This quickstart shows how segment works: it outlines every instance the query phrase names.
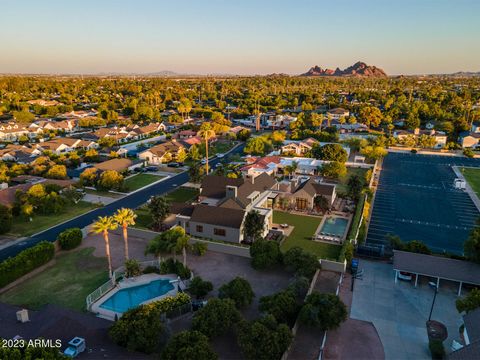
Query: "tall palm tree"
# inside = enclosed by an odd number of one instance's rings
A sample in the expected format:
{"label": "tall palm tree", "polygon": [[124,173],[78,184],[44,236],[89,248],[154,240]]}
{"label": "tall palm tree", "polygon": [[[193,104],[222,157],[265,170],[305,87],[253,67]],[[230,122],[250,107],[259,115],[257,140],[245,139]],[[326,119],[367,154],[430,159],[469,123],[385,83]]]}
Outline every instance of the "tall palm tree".
{"label": "tall palm tree", "polygon": [[105,249],[108,262],[109,276],[112,279],[112,264],[111,260],[109,240],[109,236],[108,232],[117,228],[118,224],[114,220],[112,217],[99,217],[97,221],[93,225],[92,229],[94,233],[98,234],[102,233],[104,238],[105,244]]}
{"label": "tall palm tree", "polygon": [[122,226],[125,252],[125,260],[129,259],[128,236],[128,226],[135,225],[135,220],[137,216],[132,209],[122,208],[117,210],[117,211],[114,215],[114,219],[118,224],[118,225]]}
{"label": "tall palm tree", "polygon": [[201,130],[200,131],[200,136],[205,140],[206,158],[206,172],[207,176],[209,172],[209,162],[208,149],[209,145],[208,141],[215,136],[215,131],[210,127],[212,126],[208,123],[204,123]]}
{"label": "tall palm tree", "polygon": [[178,251],[182,251],[183,259],[183,264],[186,268],[187,264],[187,258],[186,249],[190,247],[189,242],[190,238],[186,233],[184,229],[180,227],[175,227],[175,228],[171,230],[175,232],[173,236],[176,240],[176,245],[175,250]]}

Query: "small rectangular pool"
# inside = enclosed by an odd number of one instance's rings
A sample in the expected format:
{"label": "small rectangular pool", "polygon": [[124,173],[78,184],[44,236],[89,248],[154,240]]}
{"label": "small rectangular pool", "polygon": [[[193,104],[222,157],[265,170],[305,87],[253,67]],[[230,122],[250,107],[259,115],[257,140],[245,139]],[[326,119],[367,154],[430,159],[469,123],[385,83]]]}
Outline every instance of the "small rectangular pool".
{"label": "small rectangular pool", "polygon": [[320,231],[320,234],[323,235],[332,236],[336,236],[342,238],[344,235],[346,231],[348,224],[348,219],[340,217],[331,217],[331,216],[326,218]]}
{"label": "small rectangular pool", "polygon": [[134,308],[146,301],[164,295],[175,288],[168,279],[161,279],[159,280],[155,280],[148,283],[119,290],[100,305],[100,307],[109,310],[119,313],[123,313],[130,309]]}

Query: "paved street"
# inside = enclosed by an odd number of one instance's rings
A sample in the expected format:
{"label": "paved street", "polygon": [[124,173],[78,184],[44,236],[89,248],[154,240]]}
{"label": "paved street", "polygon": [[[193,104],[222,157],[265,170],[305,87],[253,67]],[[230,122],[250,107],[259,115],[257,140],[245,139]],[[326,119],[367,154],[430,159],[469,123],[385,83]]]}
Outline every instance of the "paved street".
{"label": "paved street", "polygon": [[[105,216],[113,214],[116,210],[123,207],[130,208],[136,208],[143,204],[152,196],[166,193],[183,184],[189,181],[188,172],[184,172],[163,181],[141,189],[103,207],[91,211],[87,213],[34,235],[24,241],[16,243],[0,251],[0,262],[11,256],[14,256],[21,251],[34,245],[43,240],[55,241],[59,233],[69,228],[76,227],[82,228],[87,226],[100,216]],[[243,144],[232,150],[231,154],[239,154],[243,152],[244,145]],[[221,159],[214,158],[210,160],[210,164],[213,168]]]}

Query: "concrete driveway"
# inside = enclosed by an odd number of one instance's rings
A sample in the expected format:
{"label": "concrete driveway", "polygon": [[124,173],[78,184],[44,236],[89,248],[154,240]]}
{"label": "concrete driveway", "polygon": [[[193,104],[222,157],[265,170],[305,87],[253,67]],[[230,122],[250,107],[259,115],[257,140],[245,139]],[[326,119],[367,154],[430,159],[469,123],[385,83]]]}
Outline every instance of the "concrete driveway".
{"label": "concrete driveway", "polygon": [[[428,340],[425,323],[428,319],[434,293],[428,286],[428,279],[423,279],[416,289],[412,283],[399,281],[395,285],[392,265],[384,263],[360,260],[360,269],[364,270],[363,280],[356,281],[351,310],[351,318],[367,321],[371,321],[377,330],[383,345],[386,359],[431,359],[428,347]],[[444,343],[446,351],[449,352],[452,340],[459,338],[458,328],[462,323],[462,319],[455,307],[456,294],[455,289],[441,284],[431,319],[443,322],[447,326],[449,337]]]}

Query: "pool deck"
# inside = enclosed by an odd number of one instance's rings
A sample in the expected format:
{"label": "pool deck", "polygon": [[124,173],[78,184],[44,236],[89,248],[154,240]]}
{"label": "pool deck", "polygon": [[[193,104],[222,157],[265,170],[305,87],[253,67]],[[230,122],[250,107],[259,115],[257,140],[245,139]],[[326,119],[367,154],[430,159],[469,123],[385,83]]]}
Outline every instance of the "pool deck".
{"label": "pool deck", "polygon": [[[324,216],[323,217],[314,235],[314,241],[322,242],[331,244],[342,245],[345,240],[352,221],[353,216],[351,214],[347,215],[344,213],[333,212],[329,214]],[[348,221],[343,234],[338,241],[330,241],[325,239],[319,238],[323,235],[320,234],[325,222],[328,218],[332,218],[330,217],[347,219]]]}
{"label": "pool deck", "polygon": [[[100,307],[105,301],[114,295],[119,291],[123,289],[131,288],[150,283],[157,280],[164,280],[177,281],[178,277],[173,274],[160,275],[155,273],[151,274],[145,274],[137,277],[127,278],[117,283],[115,287],[100,298],[96,302],[92,304],[90,311],[94,313],[99,317],[109,320],[115,321],[114,320],[119,318],[124,314],[121,312],[117,312]],[[161,299],[168,296],[175,296],[177,293],[177,287],[176,287],[165,294],[148,300],[141,303],[139,305],[147,304]]]}

